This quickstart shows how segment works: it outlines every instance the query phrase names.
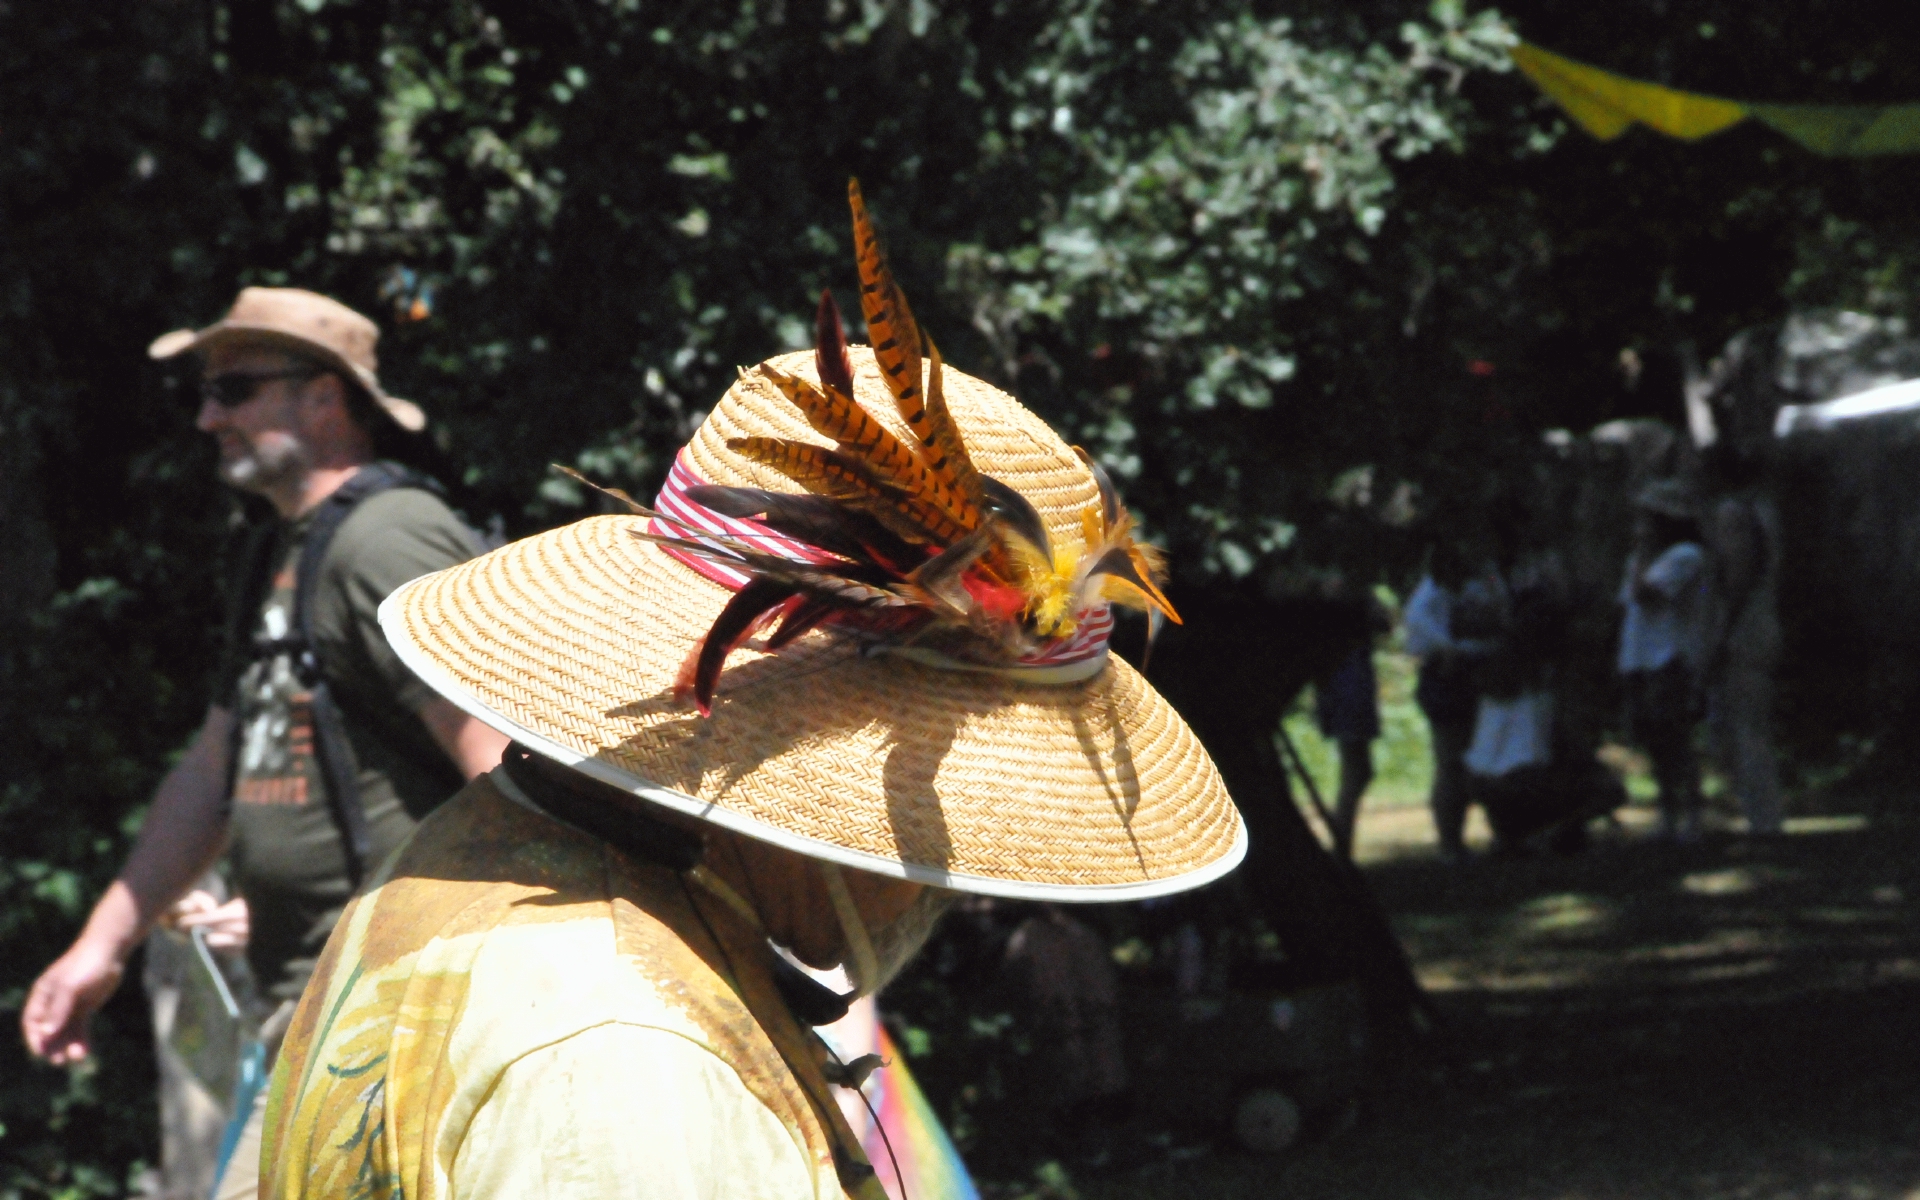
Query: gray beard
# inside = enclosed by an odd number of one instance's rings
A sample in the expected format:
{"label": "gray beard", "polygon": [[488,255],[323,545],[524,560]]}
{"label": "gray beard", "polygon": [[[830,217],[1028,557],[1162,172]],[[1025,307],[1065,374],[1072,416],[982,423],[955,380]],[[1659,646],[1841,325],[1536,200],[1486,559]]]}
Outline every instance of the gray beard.
{"label": "gray beard", "polygon": [[288,439],[276,445],[266,446],[254,444],[240,457],[222,460],[217,471],[223,483],[241,490],[256,493],[264,493],[295,476],[306,468],[308,456],[304,445],[295,439]]}
{"label": "gray beard", "polygon": [[[852,979],[860,995],[874,995],[895,978],[923,947],[940,919],[958,897],[957,892],[928,886],[907,910],[881,928],[869,931],[879,975],[877,980]],[[848,964],[849,976],[855,974],[852,965]]]}

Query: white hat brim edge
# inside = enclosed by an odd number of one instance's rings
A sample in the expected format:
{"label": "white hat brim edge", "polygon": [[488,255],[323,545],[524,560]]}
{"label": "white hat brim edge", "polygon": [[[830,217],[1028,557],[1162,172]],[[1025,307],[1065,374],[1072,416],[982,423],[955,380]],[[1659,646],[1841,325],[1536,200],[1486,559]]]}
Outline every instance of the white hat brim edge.
{"label": "white hat brim edge", "polygon": [[468,715],[520,744],[617,790],[792,852],[880,875],[969,894],[1058,903],[1108,903],[1146,900],[1190,891],[1217,880],[1238,866],[1247,854],[1248,838],[1245,821],[1238,822],[1234,842],[1225,855],[1193,871],[1162,879],[1123,884],[1065,884],[1013,881],[911,864],[792,833],[678,791],[654,785],[544,737],[477,700],[420,650],[405,630],[400,610],[403,594],[431,575],[420,577],[394,590],[379,606],[377,619],[396,656],[428,687]]}

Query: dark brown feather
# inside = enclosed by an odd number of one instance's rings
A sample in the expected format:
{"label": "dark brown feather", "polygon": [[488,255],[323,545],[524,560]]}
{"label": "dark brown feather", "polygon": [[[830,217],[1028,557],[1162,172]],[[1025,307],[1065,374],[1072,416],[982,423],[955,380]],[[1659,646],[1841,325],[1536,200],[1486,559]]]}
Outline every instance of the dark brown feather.
{"label": "dark brown feather", "polygon": [[1013,488],[990,476],[982,475],[980,479],[985,511],[997,522],[1026,540],[1051,564],[1052,558],[1050,540],[1044,521],[1039,513],[1027,499]]}
{"label": "dark brown feather", "polygon": [[712,699],[719,674],[726,658],[751,635],[757,622],[772,609],[785,603],[795,595],[793,587],[765,578],[756,578],[732,596],[691,656],[692,673],[689,681],[686,668],[682,669],[682,686],[688,686],[702,716],[710,715]]}
{"label": "dark brown feather", "polygon": [[823,289],[816,315],[816,371],[823,385],[837,389],[851,396],[854,390],[852,369],[842,319],[830,289]]}
{"label": "dark brown feather", "polygon": [[840,610],[833,602],[817,596],[806,596],[794,607],[788,611],[777,630],[767,639],[766,648],[770,651],[777,651],[820,624]]}
{"label": "dark brown feather", "polygon": [[890,589],[904,579],[900,574],[878,564],[856,562],[812,564],[768,554],[717,535],[677,536],[636,529],[628,531],[633,537],[738,570],[756,577],[777,581],[797,591],[830,596],[845,607],[871,608],[909,606],[917,600]]}
{"label": "dark brown feather", "polygon": [[1075,445],[1072,450],[1090,470],[1096,481],[1100,496],[1105,527],[1110,529],[1119,522],[1123,508],[1118,491],[1104,467],[1081,447]]}
{"label": "dark brown feather", "polygon": [[918,551],[872,516],[827,496],[773,492],[752,488],[699,485],[687,489],[686,498],[722,515],[740,520],[757,519],[771,530],[851,560],[861,561],[873,556],[903,574],[925,558],[925,552]]}

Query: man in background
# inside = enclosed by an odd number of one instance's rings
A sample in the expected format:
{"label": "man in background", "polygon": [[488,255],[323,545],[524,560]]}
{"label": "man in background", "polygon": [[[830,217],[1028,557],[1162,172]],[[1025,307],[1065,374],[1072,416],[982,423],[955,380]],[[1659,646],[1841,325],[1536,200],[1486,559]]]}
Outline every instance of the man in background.
{"label": "man in background", "polygon": [[1706,506],[1702,529],[1714,575],[1715,599],[1705,669],[1709,724],[1716,755],[1741,805],[1749,834],[1765,836],[1781,833],[1782,813],[1779,772],[1770,725],[1775,676],[1780,664],[1783,637],[1778,610],[1781,538],[1778,507],[1763,485],[1761,468],[1749,458],[1726,452],[1709,456],[1710,482],[1717,492]]}
{"label": "man in background", "polygon": [[1433,766],[1430,802],[1441,857],[1450,863],[1465,862],[1464,830],[1469,804],[1469,788],[1464,756],[1473,736],[1479,698],[1473,677],[1476,665],[1494,649],[1492,640],[1466,636],[1478,608],[1482,630],[1491,630],[1497,601],[1486,581],[1472,578],[1468,553],[1454,542],[1436,542],[1430,552],[1429,567],[1408,602],[1403,615],[1405,652],[1421,660],[1415,698],[1429,724]]}
{"label": "man in background", "polygon": [[1365,590],[1348,584],[1343,576],[1337,576],[1326,585],[1330,597],[1353,605],[1358,612],[1358,639],[1324,678],[1314,681],[1316,717],[1322,735],[1337,746],[1340,771],[1331,829],[1336,854],[1352,859],[1357,821],[1363,797],[1373,778],[1372,743],[1381,736],[1377,678],[1373,663],[1373,637],[1391,629],[1390,617],[1375,598]]}
{"label": "man in background", "polygon": [[1627,702],[1628,725],[1633,738],[1647,751],[1658,787],[1662,837],[1689,843],[1700,838],[1701,799],[1699,768],[1691,738],[1700,717],[1699,679],[1702,656],[1702,620],[1710,581],[1705,549],[1701,546],[1696,500],[1678,479],[1664,479],[1647,485],[1636,497],[1635,548],[1618,598],[1624,610],[1617,661]]}
{"label": "man in background", "polygon": [[[377,329],[370,320],[329,298],[297,289],[247,288],[224,319],[205,330],[168,333],[149,348],[156,360],[195,352],[203,365],[197,426],[218,441],[221,480],[270,501],[277,518],[252,538],[205,720],[186,752],[158,786],[132,853],[69,950],[37,979],[22,1015],[28,1049],[56,1065],[87,1057],[89,1019],[117,988],[132,949],[179,903],[174,924],[216,928],[221,942],[243,942],[263,1003],[261,1034],[270,1058],[321,949],[348,898],[430,810],[468,779],[497,765],[506,740],[427,689],[392,653],[377,624],[376,607],[397,585],[473,557],[476,540],[425,479],[378,459],[379,447],[425,427],[419,407],[385,393],[376,376]],[[252,1196],[257,1189],[260,1110],[256,1108],[215,1195]],[[191,891],[225,851],[239,903],[219,904]]]}

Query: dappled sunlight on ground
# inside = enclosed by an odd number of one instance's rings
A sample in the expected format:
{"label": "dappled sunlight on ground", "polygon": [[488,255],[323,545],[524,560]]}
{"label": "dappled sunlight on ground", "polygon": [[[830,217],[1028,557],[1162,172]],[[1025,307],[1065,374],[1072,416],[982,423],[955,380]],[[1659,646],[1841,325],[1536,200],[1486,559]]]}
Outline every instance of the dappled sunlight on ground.
{"label": "dappled sunlight on ground", "polygon": [[1652,839],[1653,809],[1636,801],[1580,855],[1481,860],[1453,869],[1438,861],[1425,808],[1406,803],[1374,805],[1362,815],[1359,854],[1444,1021],[1429,1055],[1382,1086],[1356,1129],[1273,1160],[1225,1153],[1080,1186],[1085,1200],[1158,1196],[1517,1200],[1920,1200],[1920,829],[1874,828],[1847,814],[1793,820],[1784,838],[1741,840],[1720,821],[1698,845],[1677,846]]}

